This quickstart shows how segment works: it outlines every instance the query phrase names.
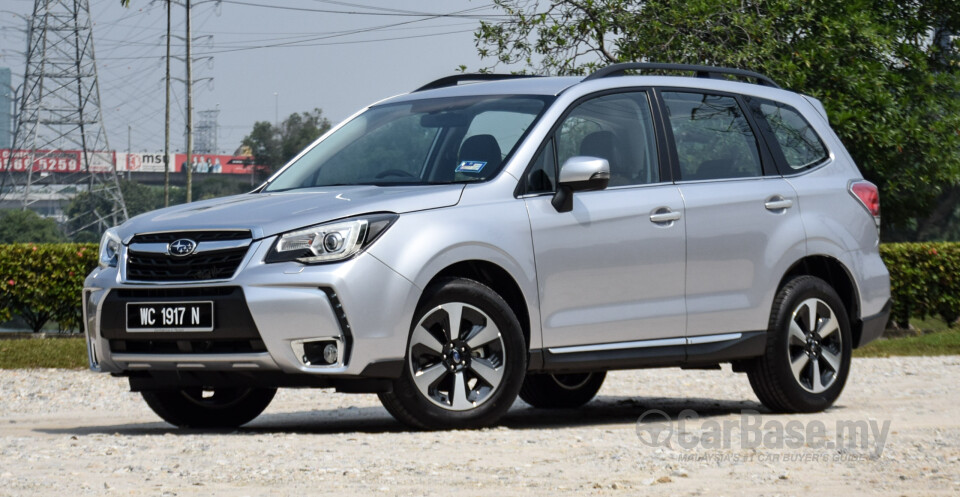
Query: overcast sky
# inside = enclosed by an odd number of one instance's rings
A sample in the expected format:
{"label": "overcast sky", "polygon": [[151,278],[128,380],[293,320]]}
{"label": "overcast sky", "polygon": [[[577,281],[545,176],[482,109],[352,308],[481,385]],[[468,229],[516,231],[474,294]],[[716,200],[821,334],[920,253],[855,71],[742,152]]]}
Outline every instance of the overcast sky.
{"label": "overcast sky", "polygon": [[[436,78],[453,74],[461,63],[474,70],[491,65],[493,60],[480,60],[473,40],[479,16],[494,21],[499,14],[488,0],[400,0],[382,3],[375,0],[194,0],[193,14],[195,111],[220,108],[218,149],[231,154],[256,121],[267,121],[319,107],[332,122],[338,122],[373,101],[409,91]],[[163,151],[165,2],[154,0],[132,0],[130,9],[121,7],[119,0],[90,0],[104,117],[111,149],[127,150],[128,125],[132,126],[132,151]],[[16,87],[22,79],[26,41],[24,17],[31,14],[34,0],[4,0],[0,6],[0,67],[10,67]],[[174,81],[171,147],[177,151],[184,151],[185,84]],[[184,55],[184,6],[173,5],[174,55]],[[173,77],[184,77],[184,62],[173,59]]]}

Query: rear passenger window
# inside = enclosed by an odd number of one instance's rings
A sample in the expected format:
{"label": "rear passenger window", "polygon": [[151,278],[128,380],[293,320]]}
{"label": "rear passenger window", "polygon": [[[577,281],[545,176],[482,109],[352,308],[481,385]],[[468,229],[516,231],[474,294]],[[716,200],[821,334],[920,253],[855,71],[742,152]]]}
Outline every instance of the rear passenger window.
{"label": "rear passenger window", "polygon": [[762,169],[757,140],[737,101],[733,97],[690,92],[664,92],[662,96],[667,110],[676,145],[680,169],[681,180],[703,180],[762,176]]}
{"label": "rear passenger window", "polygon": [[785,104],[763,100],[759,100],[759,108],[760,112],[769,125],[779,145],[787,164],[792,170],[797,171],[815,166],[825,160],[828,156],[826,149],[822,141],[807,121],[793,108]]}

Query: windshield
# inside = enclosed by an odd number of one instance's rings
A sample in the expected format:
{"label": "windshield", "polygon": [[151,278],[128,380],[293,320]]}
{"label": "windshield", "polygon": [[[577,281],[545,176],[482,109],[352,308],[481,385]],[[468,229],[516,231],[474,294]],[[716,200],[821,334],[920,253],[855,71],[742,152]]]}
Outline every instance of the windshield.
{"label": "windshield", "polygon": [[435,184],[482,181],[496,176],[505,160],[548,103],[548,97],[534,96],[473,96],[420,100],[372,107],[331,134],[271,181],[263,191],[277,191],[324,186],[373,184],[382,186]]}

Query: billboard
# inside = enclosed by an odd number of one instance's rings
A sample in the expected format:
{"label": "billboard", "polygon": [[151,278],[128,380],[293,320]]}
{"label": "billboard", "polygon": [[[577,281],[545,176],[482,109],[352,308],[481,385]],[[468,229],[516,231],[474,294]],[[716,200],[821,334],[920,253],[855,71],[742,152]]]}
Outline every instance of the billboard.
{"label": "billboard", "polygon": [[[125,159],[123,162],[125,169],[119,169],[132,172],[164,172],[164,166],[163,153],[125,153]],[[171,166],[173,165],[171,160]]]}
{"label": "billboard", "polygon": [[[256,166],[253,165],[253,157],[249,156],[217,155],[205,154],[196,154],[192,156],[191,166],[194,174],[251,174],[254,170]],[[173,171],[185,173],[186,161],[186,154],[176,154]]]}
{"label": "billboard", "polygon": [[[24,172],[32,169],[35,172],[58,173],[77,173],[87,171],[83,165],[82,152],[75,150],[19,150],[1,149],[0,154],[0,170],[5,171]],[[116,156],[116,152],[92,152],[88,155],[91,172],[112,172],[113,162]]]}
{"label": "billboard", "polygon": [[[29,170],[28,164],[32,164],[32,170],[36,172],[59,173],[77,173],[87,171],[83,165],[82,152],[77,150],[38,150],[33,153],[28,150],[20,150],[0,149],[0,171],[24,172]],[[163,153],[89,152],[90,172],[105,173],[111,172],[115,161],[118,172],[136,172],[155,173],[164,171]],[[212,154],[195,154],[191,163],[194,174],[250,174],[259,167],[253,165],[253,156],[218,155]],[[172,173],[184,173],[186,162],[186,154],[170,154],[170,169]]]}

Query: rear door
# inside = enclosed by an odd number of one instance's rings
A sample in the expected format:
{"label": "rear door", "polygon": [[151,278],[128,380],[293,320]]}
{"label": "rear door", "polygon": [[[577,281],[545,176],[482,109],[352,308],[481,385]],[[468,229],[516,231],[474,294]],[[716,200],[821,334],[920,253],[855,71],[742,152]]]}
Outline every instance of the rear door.
{"label": "rear door", "polygon": [[802,257],[805,251],[804,232],[800,218],[796,191],[776,172],[769,150],[758,138],[754,122],[743,110],[741,98],[735,95],[700,91],[663,89],[659,91],[670,137],[673,169],[684,204],[686,239],[685,303],[687,312],[686,332],[688,337],[766,329],[773,298],[779,281],[790,263]]}
{"label": "rear door", "polygon": [[[563,353],[562,347],[605,344],[611,348],[632,348],[631,342],[668,337],[683,338],[685,322],[684,295],[684,231],[683,204],[677,186],[662,178],[659,151],[665,142],[662,134],[659,147],[648,92],[638,90],[591,96],[575,104],[545,144],[524,179],[526,204],[530,218],[538,279],[544,346]],[[551,204],[559,165],[574,155],[600,157],[610,161],[611,182],[607,190],[574,193],[572,212],[559,213]]]}

